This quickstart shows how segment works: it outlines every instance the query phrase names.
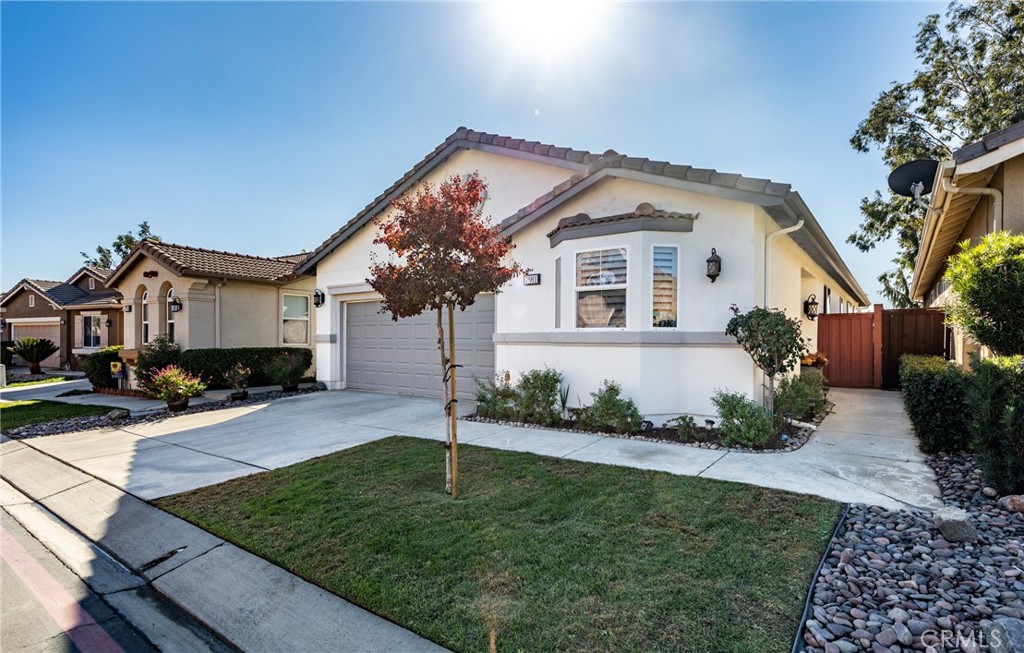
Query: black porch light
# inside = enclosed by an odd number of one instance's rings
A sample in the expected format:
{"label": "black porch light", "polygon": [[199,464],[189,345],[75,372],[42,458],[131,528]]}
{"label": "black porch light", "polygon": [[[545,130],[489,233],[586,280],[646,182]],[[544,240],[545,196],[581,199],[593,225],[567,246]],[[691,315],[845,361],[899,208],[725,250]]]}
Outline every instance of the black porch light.
{"label": "black porch light", "polygon": [[814,320],[818,315],[818,311],[819,305],[814,294],[811,294],[804,303],[804,313],[810,320]]}
{"label": "black porch light", "polygon": [[112,319],[107,318],[105,322],[105,326],[108,328],[112,327],[113,323]]}
{"label": "black porch light", "polygon": [[707,266],[707,271],[706,276],[714,283],[721,272],[721,257],[717,255],[716,249],[712,247],[711,256],[707,258],[706,262]]}
{"label": "black porch light", "polygon": [[178,297],[173,297],[168,305],[171,312],[176,313],[181,311],[183,307],[182,303]]}
{"label": "black porch light", "polygon": [[313,302],[314,306],[318,308],[325,303],[325,297],[324,292],[316,288],[313,294]]}

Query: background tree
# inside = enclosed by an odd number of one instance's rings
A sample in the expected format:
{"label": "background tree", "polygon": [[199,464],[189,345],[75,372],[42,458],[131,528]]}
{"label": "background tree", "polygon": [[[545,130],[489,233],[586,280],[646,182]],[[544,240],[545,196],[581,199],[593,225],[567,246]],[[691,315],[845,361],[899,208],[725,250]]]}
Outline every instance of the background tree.
{"label": "background tree", "polygon": [[113,242],[111,248],[97,246],[95,257],[83,252],[79,252],[85,260],[85,265],[103,268],[113,268],[131,252],[140,241],[147,238],[159,241],[159,237],[152,234],[147,220],[138,224],[138,231],[134,233],[130,231],[117,236]]}
{"label": "background tree", "polygon": [[[948,159],[953,151],[988,134],[1024,120],[1024,4],[1019,0],[981,0],[967,4],[953,2],[947,7],[945,25],[938,14],[930,15],[920,25],[916,40],[916,52],[920,67],[909,82],[896,82],[880,94],[850,140],[852,146],[863,153],[878,147],[889,170],[916,158]],[[917,255],[924,211],[910,200],[887,191],[861,200],[862,223],[847,240],[866,253],[881,242],[895,237],[900,251],[893,261],[896,267],[879,277],[886,300],[895,307],[915,306],[909,295],[909,280]]]}
{"label": "background tree", "polygon": [[[454,309],[466,310],[480,293],[494,292],[524,271],[518,263],[506,261],[506,257],[514,245],[481,214],[486,185],[475,173],[464,181],[457,175],[450,176],[438,186],[423,183],[415,195],[407,195],[392,202],[392,217],[378,221],[379,232],[373,243],[386,245],[392,256],[386,263],[373,257],[367,282],[383,297],[383,311],[391,313],[393,319],[416,316],[427,310],[436,310],[438,341],[443,379],[446,420],[445,447],[446,491],[457,497],[457,398]],[[448,342],[446,347],[443,315],[448,312]]]}
{"label": "background tree", "polygon": [[770,415],[774,414],[775,379],[778,374],[786,373],[794,368],[807,350],[807,344],[802,336],[801,325],[799,319],[787,317],[782,311],[759,307],[755,307],[746,313],[741,314],[737,306],[733,304],[730,308],[734,314],[727,325],[726,334],[735,337],[738,343],[752,358],[757,366],[764,372],[768,380],[764,403],[766,412]]}

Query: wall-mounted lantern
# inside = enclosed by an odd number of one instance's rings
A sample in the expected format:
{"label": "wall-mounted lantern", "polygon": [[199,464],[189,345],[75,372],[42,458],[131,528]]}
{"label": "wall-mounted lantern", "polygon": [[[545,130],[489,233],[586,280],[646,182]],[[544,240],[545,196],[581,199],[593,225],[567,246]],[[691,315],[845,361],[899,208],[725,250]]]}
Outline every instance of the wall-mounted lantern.
{"label": "wall-mounted lantern", "polygon": [[132,305],[130,304],[126,304],[128,305],[124,305],[123,310],[124,313],[131,313],[132,311]]}
{"label": "wall-mounted lantern", "polygon": [[320,290],[315,288],[313,295],[313,302],[314,306],[318,308],[322,306],[325,302],[325,294]]}
{"label": "wall-mounted lantern", "polygon": [[718,256],[715,248],[712,248],[711,255],[706,261],[707,265],[707,271],[706,275],[713,284],[721,273],[721,257]]}
{"label": "wall-mounted lantern", "polygon": [[113,326],[113,322],[112,319],[108,318],[107,320],[106,318],[105,325],[108,329],[109,328]]}
{"label": "wall-mounted lantern", "polygon": [[67,324],[67,320],[65,318],[61,318],[60,321],[60,325],[65,325]]}
{"label": "wall-mounted lantern", "polygon": [[0,331],[1,331],[5,330],[7,325],[6,321],[2,318],[0,318]]}
{"label": "wall-mounted lantern", "polygon": [[179,298],[175,296],[171,300],[168,305],[169,308],[172,313],[176,313],[182,311],[183,305]]}
{"label": "wall-mounted lantern", "polygon": [[813,320],[818,316],[818,311],[819,305],[816,299],[816,295],[811,294],[804,303],[804,312],[808,319]]}

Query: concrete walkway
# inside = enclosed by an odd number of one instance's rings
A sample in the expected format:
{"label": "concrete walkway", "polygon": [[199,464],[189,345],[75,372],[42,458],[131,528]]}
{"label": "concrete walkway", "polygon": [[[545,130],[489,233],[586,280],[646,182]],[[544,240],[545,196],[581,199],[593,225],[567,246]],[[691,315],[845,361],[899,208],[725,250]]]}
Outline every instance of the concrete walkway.
{"label": "concrete walkway", "polygon": [[[66,434],[29,440],[25,443],[141,498],[147,500],[278,467],[397,434],[441,440],[444,424],[436,400],[349,391],[324,392],[108,430]],[[934,477],[919,450],[902,407],[901,395],[895,392],[835,389],[829,394],[836,407],[809,442],[797,452],[760,454],[722,452],[672,444],[471,422],[459,422],[460,443],[753,484],[840,500],[894,507],[939,507],[941,503]]]}

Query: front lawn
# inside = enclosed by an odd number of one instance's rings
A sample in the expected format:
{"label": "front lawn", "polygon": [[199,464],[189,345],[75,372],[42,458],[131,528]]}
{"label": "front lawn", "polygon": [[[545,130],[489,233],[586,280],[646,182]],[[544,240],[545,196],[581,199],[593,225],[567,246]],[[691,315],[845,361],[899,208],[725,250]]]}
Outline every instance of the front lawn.
{"label": "front lawn", "polygon": [[495,631],[498,651],[591,650],[772,651],[790,651],[810,580],[839,515],[840,505],[828,500],[745,485],[466,446],[460,447],[460,499],[453,500],[443,494],[443,448],[434,441],[394,437],[281,469],[158,500],[160,506],[335,593],[451,649],[470,652],[487,651],[490,632]]}
{"label": "front lawn", "polygon": [[27,425],[62,419],[90,416],[97,416],[107,414],[113,409],[109,407],[83,404],[71,404],[46,400],[22,400],[18,401],[0,401],[0,428],[6,431]]}
{"label": "front lawn", "polygon": [[6,388],[15,388],[63,382],[67,380],[64,376],[47,376],[41,377],[37,375],[9,375],[7,381]]}

